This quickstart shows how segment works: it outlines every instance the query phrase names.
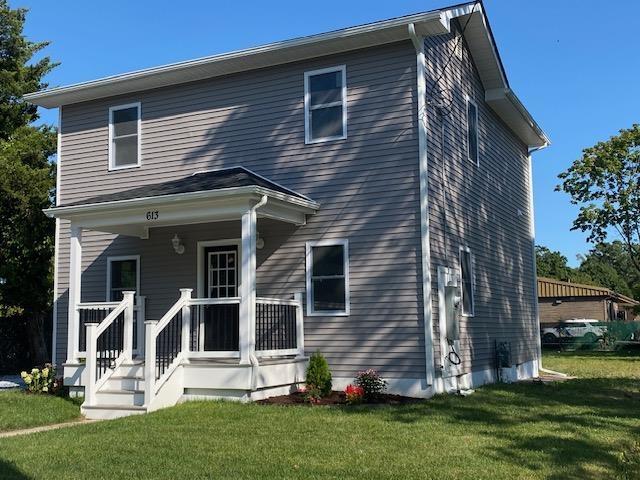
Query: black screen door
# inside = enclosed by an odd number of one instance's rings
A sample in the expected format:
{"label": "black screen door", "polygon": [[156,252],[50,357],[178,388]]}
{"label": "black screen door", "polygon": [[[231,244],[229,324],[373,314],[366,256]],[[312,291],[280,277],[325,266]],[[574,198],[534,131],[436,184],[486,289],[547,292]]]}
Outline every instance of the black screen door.
{"label": "black screen door", "polygon": [[[238,296],[238,249],[237,245],[209,247],[204,248],[204,276],[205,296],[209,298],[226,298]],[[239,305],[235,304],[205,305],[203,310],[204,334],[204,351],[238,351],[239,331]]]}

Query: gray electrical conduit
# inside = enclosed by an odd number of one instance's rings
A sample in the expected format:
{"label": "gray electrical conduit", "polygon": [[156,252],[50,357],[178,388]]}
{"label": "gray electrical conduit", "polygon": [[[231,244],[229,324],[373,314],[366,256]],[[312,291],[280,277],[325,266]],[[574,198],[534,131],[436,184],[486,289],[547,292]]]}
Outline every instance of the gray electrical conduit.
{"label": "gray electrical conduit", "polygon": [[[258,359],[255,353],[255,343],[254,348],[251,352],[249,356],[249,360],[251,365],[251,392],[255,391],[257,384],[257,377],[258,371],[260,364]],[[267,204],[268,198],[266,195],[263,195],[260,201],[249,210],[254,212],[265,205]],[[253,327],[255,330],[255,322]],[[255,310],[255,304],[254,307]]]}

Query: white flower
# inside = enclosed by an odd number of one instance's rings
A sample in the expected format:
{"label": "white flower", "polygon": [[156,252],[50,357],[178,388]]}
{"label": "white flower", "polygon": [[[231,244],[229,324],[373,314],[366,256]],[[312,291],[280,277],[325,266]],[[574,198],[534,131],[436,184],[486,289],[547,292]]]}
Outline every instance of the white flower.
{"label": "white flower", "polygon": [[45,385],[42,389],[43,392],[48,392],[48,387],[46,386]]}

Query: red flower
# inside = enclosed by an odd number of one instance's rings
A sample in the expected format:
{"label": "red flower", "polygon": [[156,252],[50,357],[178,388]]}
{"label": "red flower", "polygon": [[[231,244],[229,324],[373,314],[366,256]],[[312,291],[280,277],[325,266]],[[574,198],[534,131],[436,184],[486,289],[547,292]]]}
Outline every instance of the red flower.
{"label": "red flower", "polygon": [[350,384],[346,387],[344,391],[347,396],[351,396],[358,397],[364,396],[364,391],[361,387]]}

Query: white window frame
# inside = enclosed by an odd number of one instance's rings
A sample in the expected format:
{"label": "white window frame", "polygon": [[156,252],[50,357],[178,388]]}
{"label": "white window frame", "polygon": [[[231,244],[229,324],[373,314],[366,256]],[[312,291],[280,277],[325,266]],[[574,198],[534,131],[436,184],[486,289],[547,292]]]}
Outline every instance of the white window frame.
{"label": "white window frame", "polygon": [[[346,71],[346,65],[342,65],[304,72],[304,103],[305,125],[305,144],[312,144],[345,139],[347,138],[347,94]],[[340,102],[334,102],[326,104],[317,105],[312,109],[325,108],[335,106],[342,105],[342,122],[343,134],[339,136],[316,138],[312,138],[311,123],[311,104],[309,87],[310,85],[309,79],[313,76],[333,72],[341,72],[342,76],[342,98]]]}
{"label": "white window frame", "polygon": [[[307,316],[350,316],[350,299],[349,276],[349,242],[345,239],[332,239],[328,240],[310,241],[306,242],[306,311]],[[344,254],[343,259],[344,264],[343,268],[344,272],[345,292],[345,309],[341,310],[327,311],[329,310],[316,311],[313,308],[312,269],[313,271],[313,247],[326,247],[328,246],[342,246]]]}
{"label": "white window frame", "polygon": [[[480,166],[479,143],[480,145],[479,134],[479,113],[478,104],[468,96],[466,96],[465,110],[466,136],[466,140],[467,144],[466,153],[467,158],[478,167]],[[475,108],[475,125],[476,147],[476,160],[473,159],[470,154],[470,147],[469,124],[469,104],[472,104]]]}
{"label": "white window frame", "polygon": [[106,292],[105,301],[110,303],[112,268],[112,263],[118,261],[136,260],[136,291],[135,295],[136,297],[141,295],[140,288],[140,255],[127,255],[125,256],[108,256],[107,259],[106,286]]}
{"label": "white window frame", "polygon": [[[141,102],[135,102],[126,104],[109,107],[109,143],[108,147],[109,167],[109,171],[121,170],[140,167],[142,165],[141,152]],[[113,146],[114,135],[113,122],[113,116],[114,112],[126,109],[133,108],[137,108],[137,163],[128,165],[116,166],[115,162]]]}
{"label": "white window frame", "polygon": [[[459,266],[459,271],[461,282],[460,284],[461,288],[461,295],[460,312],[463,317],[475,317],[475,292],[476,288],[475,273],[475,257],[471,249],[467,246],[460,246],[459,251],[459,256],[458,260]],[[464,292],[463,284],[465,283],[462,266],[463,264],[462,259],[463,253],[468,253],[470,256],[470,273],[469,271],[471,286],[471,312],[464,312],[464,303],[462,299]]]}

